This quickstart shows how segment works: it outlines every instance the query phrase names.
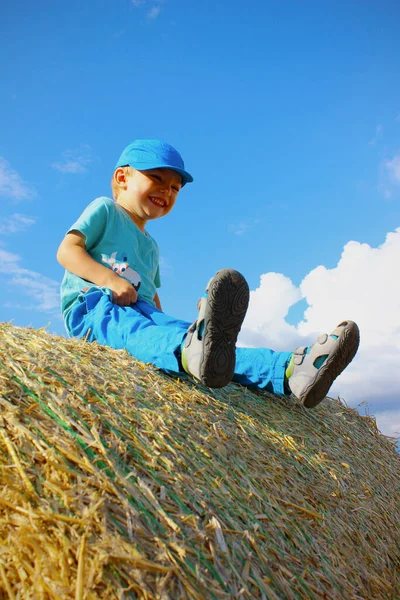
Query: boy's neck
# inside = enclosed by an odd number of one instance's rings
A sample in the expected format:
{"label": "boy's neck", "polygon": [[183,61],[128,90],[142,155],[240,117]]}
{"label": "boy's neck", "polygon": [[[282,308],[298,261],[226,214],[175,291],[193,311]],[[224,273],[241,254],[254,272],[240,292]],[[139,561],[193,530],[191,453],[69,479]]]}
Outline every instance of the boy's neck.
{"label": "boy's neck", "polygon": [[145,227],[147,223],[147,220],[141,219],[136,215],[130,211],[124,206],[119,202],[116,203],[127,213],[127,214],[139,229],[144,233],[145,233]]}

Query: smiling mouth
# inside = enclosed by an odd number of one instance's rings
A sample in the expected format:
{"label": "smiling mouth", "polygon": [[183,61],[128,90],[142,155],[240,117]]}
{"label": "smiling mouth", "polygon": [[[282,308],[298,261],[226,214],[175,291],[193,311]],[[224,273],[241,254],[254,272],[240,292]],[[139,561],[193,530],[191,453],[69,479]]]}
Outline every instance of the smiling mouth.
{"label": "smiling mouth", "polygon": [[149,197],[150,201],[157,206],[161,207],[165,207],[166,205],[166,201],[156,197]]}

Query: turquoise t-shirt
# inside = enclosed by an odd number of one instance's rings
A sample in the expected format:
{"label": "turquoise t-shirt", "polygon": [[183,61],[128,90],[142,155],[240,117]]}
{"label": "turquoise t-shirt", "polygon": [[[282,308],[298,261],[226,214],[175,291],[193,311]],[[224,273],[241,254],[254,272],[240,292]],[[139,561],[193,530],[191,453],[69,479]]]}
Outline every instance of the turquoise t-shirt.
{"label": "turquoise t-shirt", "polygon": [[[68,231],[80,231],[85,237],[86,250],[91,257],[99,263],[109,268],[132,283],[141,298],[154,305],[154,298],[157,288],[161,287],[159,267],[159,250],[156,242],[147,232],[143,233],[135,224],[123,208],[107,197],[100,197],[92,202]],[[80,293],[94,284],[81,278],[66,270],[61,286],[61,310],[66,324],[69,313],[77,301]]]}

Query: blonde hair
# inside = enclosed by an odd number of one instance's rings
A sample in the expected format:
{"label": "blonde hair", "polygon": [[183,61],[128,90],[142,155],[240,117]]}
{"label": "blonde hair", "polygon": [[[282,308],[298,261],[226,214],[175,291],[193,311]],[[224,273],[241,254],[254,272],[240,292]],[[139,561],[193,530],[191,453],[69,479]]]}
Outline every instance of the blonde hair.
{"label": "blonde hair", "polygon": [[[119,189],[117,184],[115,181],[115,173],[116,169],[113,174],[111,181],[111,188],[114,199],[117,200],[119,193]],[[119,167],[117,168],[122,168],[126,176],[130,176],[133,172],[134,168],[128,165],[127,166]]]}

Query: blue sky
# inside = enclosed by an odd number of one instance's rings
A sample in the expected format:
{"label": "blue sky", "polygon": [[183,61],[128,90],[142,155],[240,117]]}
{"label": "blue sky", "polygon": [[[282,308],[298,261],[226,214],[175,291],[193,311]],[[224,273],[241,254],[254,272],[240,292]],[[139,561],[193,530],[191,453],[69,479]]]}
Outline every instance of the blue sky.
{"label": "blue sky", "polygon": [[65,333],[58,309],[58,287],[63,273],[54,256],[65,231],[94,197],[110,194],[109,180],[121,149],[135,137],[159,137],[172,143],[182,154],[195,182],[183,190],[172,213],[147,228],[159,243],[162,259],[161,300],[165,311],[188,320],[195,319],[197,298],[216,269],[230,266],[244,273],[254,293],[240,343],[288,350],[311,339],[316,331],[329,329],[345,317],[359,321],[363,340],[358,358],[338,381],[335,391],[353,407],[365,401],[386,434],[400,432],[400,380],[398,372],[400,317],[398,262],[400,258],[400,9],[396,1],[305,1],[249,0],[186,2],[179,0],[97,0],[62,3],[15,0],[0,7],[1,90],[0,110],[0,320],[39,327],[49,324],[50,332]]}

